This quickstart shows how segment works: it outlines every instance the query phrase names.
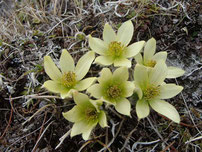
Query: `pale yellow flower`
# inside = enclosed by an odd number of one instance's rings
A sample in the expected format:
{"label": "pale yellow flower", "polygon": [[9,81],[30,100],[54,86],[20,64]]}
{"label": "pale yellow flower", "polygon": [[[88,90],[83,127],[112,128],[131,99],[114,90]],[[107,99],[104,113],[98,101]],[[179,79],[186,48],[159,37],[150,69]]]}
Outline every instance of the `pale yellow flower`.
{"label": "pale yellow flower", "polygon": [[139,99],[137,102],[136,107],[136,112],[139,119],[146,118],[149,114],[150,110],[149,106],[157,112],[167,117],[178,124],[180,121],[180,117],[176,109],[172,105],[165,101],[164,100],[164,99],[168,99],[173,97],[180,93],[182,91],[183,87],[173,84],[174,83],[166,84],[164,81],[167,75],[167,67],[164,61],[161,60],[149,71],[145,66],[141,65],[136,65],[134,73],[134,78],[136,89]]}
{"label": "pale yellow flower", "polygon": [[94,97],[102,100],[109,104],[114,105],[116,110],[117,111],[122,114],[130,116],[131,105],[128,99],[125,98],[132,96],[134,90],[134,86],[133,82],[127,81],[129,77],[129,73],[127,68],[125,67],[121,67],[117,69],[116,69],[112,75],[112,73],[109,68],[103,68],[101,72],[101,76],[98,79],[99,84],[95,84],[88,88],[87,91],[88,92]]}
{"label": "pale yellow flower", "polygon": [[[144,47],[143,55],[142,57],[141,53],[140,53],[135,56],[135,59],[138,64],[143,65],[149,68],[153,68],[157,63],[158,61],[163,60],[165,63],[167,58],[167,53],[166,51],[162,51],[155,54],[156,50],[156,41],[153,37],[146,42],[146,43]],[[166,78],[176,78],[181,76],[186,72],[180,68],[175,67],[173,66],[169,66]]]}
{"label": "pale yellow flower", "polygon": [[61,71],[60,71],[52,60],[50,56],[45,56],[44,59],[44,68],[47,75],[53,80],[49,80],[45,82],[44,83],[42,87],[43,87],[52,92],[56,93],[60,93],[61,98],[69,97],[73,96],[72,95],[73,90],[82,91],[88,88],[96,79],[96,77],[92,77],[82,80],[85,76],[89,70],[90,67],[95,57],[94,52],[89,52],[80,58],[75,68],[74,61],[70,54],[69,54],[67,50],[64,49],[60,58],[59,66],[60,66]]}
{"label": "pale yellow flower", "polygon": [[89,99],[87,95],[81,93],[75,92],[73,95],[76,106],[73,107],[70,111],[63,113],[63,116],[69,121],[74,123],[73,127],[72,128],[70,136],[72,137],[77,135],[81,133],[84,140],[88,140],[92,131],[96,126],[99,123],[101,127],[107,127],[107,120],[106,115],[104,111],[100,109],[101,104],[102,106],[102,101],[98,100],[93,100]]}
{"label": "pale yellow flower", "polygon": [[115,67],[125,66],[127,67],[131,67],[131,61],[127,59],[133,57],[138,54],[143,47],[145,42],[146,41],[140,41],[132,44],[128,46],[128,45],[131,40],[133,35],[134,29],[132,22],[130,20],[125,22],[124,22],[118,30],[117,35],[115,32],[112,28],[108,23],[105,24],[103,34],[103,40],[89,36],[89,44],[91,49],[95,52],[101,55],[102,56],[98,56],[95,60],[95,63],[106,66],[113,64],[114,64]]}

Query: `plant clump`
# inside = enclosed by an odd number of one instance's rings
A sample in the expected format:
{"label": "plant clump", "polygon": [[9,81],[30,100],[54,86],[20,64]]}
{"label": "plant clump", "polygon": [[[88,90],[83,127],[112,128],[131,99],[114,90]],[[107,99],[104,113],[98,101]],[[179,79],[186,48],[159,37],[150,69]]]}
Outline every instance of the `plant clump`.
{"label": "plant clump", "polygon": [[[129,20],[122,24],[116,33],[108,23],[105,24],[103,34],[103,40],[90,36],[89,37],[89,45],[92,50],[88,52],[80,58],[76,66],[75,67],[73,59],[67,50],[63,50],[60,59],[59,64],[61,71],[57,68],[50,56],[44,56],[44,65],[45,71],[51,79],[45,82],[43,86],[48,90],[55,93],[60,93],[61,98],[71,98],[73,95],[74,102],[77,104],[70,110],[63,113],[64,118],[74,123],[71,132],[71,137],[81,134],[84,140],[88,140],[91,136],[91,133],[98,123],[102,127],[107,127],[107,118],[106,113],[108,106],[113,106],[118,113],[131,117],[131,111],[135,109],[139,120],[148,116],[150,112],[150,107],[178,124],[180,121],[180,117],[175,107],[164,100],[174,97],[182,91],[183,87],[171,83],[165,84],[165,78],[176,78],[183,75],[185,73],[182,69],[175,67],[170,67],[166,65],[167,51],[159,52],[155,54],[156,48],[156,41],[153,37],[146,42],[144,41],[139,41],[128,46],[133,36],[133,23]],[[114,65],[114,68],[110,68],[104,67],[101,71],[99,77],[93,77],[82,79],[85,77],[89,70],[93,61],[96,64],[103,66],[107,66]],[[133,80],[130,76],[129,69],[131,70],[131,60],[128,59],[134,57],[137,64],[133,70]],[[138,100],[136,101],[129,97],[133,96],[134,94],[138,94]],[[136,104],[135,108],[132,107],[131,102],[135,102]],[[79,92],[86,91],[90,96]],[[101,55],[96,58],[94,53]],[[92,97],[97,100],[90,99]],[[144,50],[142,55],[141,50]]]}

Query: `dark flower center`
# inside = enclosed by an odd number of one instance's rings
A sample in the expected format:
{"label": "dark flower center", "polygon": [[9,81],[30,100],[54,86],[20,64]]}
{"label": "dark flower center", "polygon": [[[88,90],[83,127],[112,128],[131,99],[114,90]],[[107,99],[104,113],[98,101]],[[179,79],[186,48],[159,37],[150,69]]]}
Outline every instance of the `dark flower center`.
{"label": "dark flower center", "polygon": [[96,109],[94,108],[87,108],[85,111],[85,116],[87,121],[93,121],[97,119],[98,117],[98,113]]}
{"label": "dark flower center", "polygon": [[120,97],[121,93],[121,89],[116,85],[114,85],[109,87],[108,86],[107,93],[108,97],[113,98],[113,99],[119,97]]}

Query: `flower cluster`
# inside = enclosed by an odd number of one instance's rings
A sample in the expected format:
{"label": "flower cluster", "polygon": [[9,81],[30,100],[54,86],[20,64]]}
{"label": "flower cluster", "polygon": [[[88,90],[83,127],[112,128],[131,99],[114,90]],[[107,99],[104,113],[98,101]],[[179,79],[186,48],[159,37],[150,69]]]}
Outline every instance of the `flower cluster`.
{"label": "flower cluster", "polygon": [[[98,123],[102,127],[107,127],[106,107],[112,105],[118,113],[132,117],[131,116],[131,102],[135,102],[136,102],[136,112],[139,120],[148,116],[151,108],[175,122],[180,123],[180,117],[176,109],[170,104],[164,100],[174,97],[182,91],[183,87],[173,84],[167,84],[164,82],[166,78],[176,78],[183,75],[185,73],[182,69],[174,67],[170,67],[166,65],[167,52],[159,52],[155,54],[156,48],[156,40],[152,38],[146,42],[144,41],[140,41],[129,45],[133,35],[133,25],[131,21],[124,22],[116,33],[108,23],[104,25],[103,40],[90,36],[89,37],[89,45],[92,51],[90,51],[80,58],[76,66],[73,59],[67,50],[63,50],[59,62],[60,71],[49,56],[44,56],[44,65],[45,71],[51,79],[43,83],[43,87],[54,93],[59,93],[62,99],[74,97],[73,98],[76,105],[69,111],[63,113],[64,118],[74,123],[71,132],[71,137],[72,137],[81,133],[84,140],[89,140],[92,131]],[[101,71],[99,77],[90,77],[83,79],[85,77],[89,70],[93,62],[102,66],[110,66],[111,68],[104,67]],[[131,68],[131,63],[133,58],[135,59],[136,63],[133,73],[133,80],[130,76],[129,68]],[[134,94],[138,94],[138,100],[136,101],[132,98],[128,98]],[[91,96],[84,94],[85,90]],[[100,55],[95,58],[95,53]],[[109,65],[114,65],[114,67]]]}

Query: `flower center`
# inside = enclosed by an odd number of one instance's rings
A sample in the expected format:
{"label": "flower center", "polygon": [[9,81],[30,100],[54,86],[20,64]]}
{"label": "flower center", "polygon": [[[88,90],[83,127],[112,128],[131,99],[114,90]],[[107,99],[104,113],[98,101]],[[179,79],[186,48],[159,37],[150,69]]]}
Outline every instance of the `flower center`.
{"label": "flower center", "polygon": [[65,85],[67,87],[73,87],[76,83],[76,77],[75,73],[70,71],[71,72],[64,73],[62,77],[62,81],[61,79],[63,85]]}
{"label": "flower center", "polygon": [[114,57],[120,57],[123,53],[125,49],[125,48],[122,44],[121,46],[121,42],[118,42],[114,41],[110,43],[108,47],[109,54]]}
{"label": "flower center", "polygon": [[87,121],[92,121],[97,119],[98,118],[98,114],[96,110],[97,109],[91,108],[87,108],[85,111],[85,116]]}
{"label": "flower center", "polygon": [[149,100],[153,99],[154,98],[160,94],[160,90],[159,86],[155,86],[151,85],[152,86],[149,86],[143,91],[144,99]]}
{"label": "flower center", "polygon": [[113,98],[115,98],[120,97],[121,93],[121,89],[116,85],[112,85],[114,86],[110,86],[107,90],[107,93],[108,97]]}
{"label": "flower center", "polygon": [[155,60],[151,60],[147,62],[143,65],[150,67],[154,67],[156,65],[156,61]]}

